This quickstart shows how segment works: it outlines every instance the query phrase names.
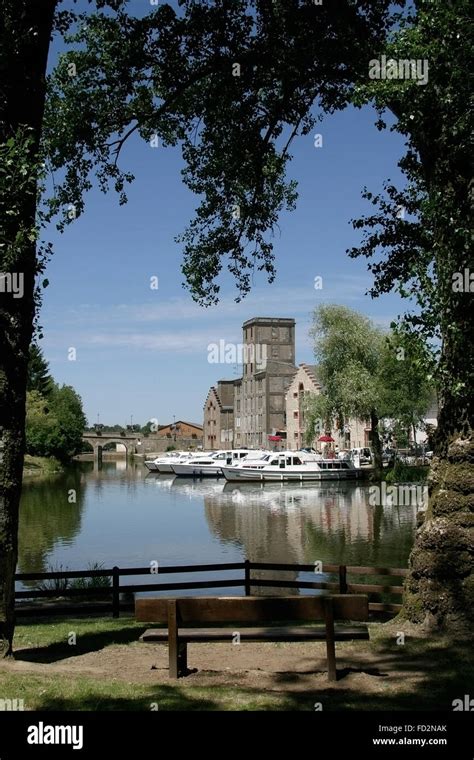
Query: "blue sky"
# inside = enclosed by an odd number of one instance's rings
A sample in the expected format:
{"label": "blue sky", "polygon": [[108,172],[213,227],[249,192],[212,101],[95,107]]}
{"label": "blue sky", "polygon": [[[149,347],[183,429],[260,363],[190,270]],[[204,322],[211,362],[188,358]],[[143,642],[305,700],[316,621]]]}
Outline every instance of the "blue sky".
{"label": "blue sky", "polygon": [[[257,272],[251,294],[239,304],[234,303],[235,291],[230,277],[222,277],[222,302],[206,310],[193,303],[188,292],[182,286],[182,249],[173,238],[183,230],[194,213],[196,199],[181,182],[182,161],[179,149],[155,148],[133,136],[122,151],[121,165],[137,176],[128,191],[129,203],[120,208],[116,194],[102,195],[97,189],[88,194],[85,213],[61,234],[52,229],[45,237],[53,242],[55,252],[46,272],[50,285],[45,291],[40,321],[44,329],[43,349],[56,381],[73,385],[81,395],[89,422],[116,423],[143,422],[154,417],[163,425],[174,418],[201,422],[203,404],[209,387],[221,378],[238,376],[235,366],[208,364],[208,344],[221,340],[240,343],[242,322],[254,316],[294,317],[296,321],[297,363],[314,360],[308,333],[313,308],[322,302],[343,304],[360,311],[386,327],[406,306],[395,294],[374,300],[364,294],[372,280],[365,261],[348,259],[345,250],[360,241],[360,232],[354,231],[348,221],[369,210],[360,193],[364,185],[377,192],[385,179],[400,180],[397,163],[404,150],[400,135],[375,130],[373,111],[349,109],[326,119],[312,134],[295,141],[289,174],[298,181],[299,199],[295,213],[283,213],[275,243],[277,280],[271,285]],[[323,134],[323,148],[314,148],[315,131]],[[150,277],[159,277],[159,290],[150,289]],[[314,277],[323,277],[323,289],[314,290]],[[76,348],[76,361],[67,360],[69,347]]]}

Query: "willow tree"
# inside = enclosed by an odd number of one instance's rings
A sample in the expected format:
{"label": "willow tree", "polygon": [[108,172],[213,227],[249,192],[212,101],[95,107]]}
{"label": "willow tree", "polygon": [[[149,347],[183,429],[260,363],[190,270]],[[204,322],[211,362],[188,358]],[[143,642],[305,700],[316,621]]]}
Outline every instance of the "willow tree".
{"label": "willow tree", "polygon": [[324,412],[325,416],[335,421],[341,430],[349,417],[370,420],[371,443],[374,454],[374,465],[377,472],[382,469],[382,454],[379,427],[383,389],[380,376],[380,367],[385,342],[382,332],[374,326],[367,317],[344,306],[332,305],[323,305],[315,309],[313,317],[313,325],[310,332],[314,340],[315,359],[318,365],[318,377],[323,387],[321,397],[313,399],[314,413]]}
{"label": "willow tree", "polygon": [[[468,398],[471,358],[465,344],[470,329],[464,309],[469,294],[452,291],[452,275],[465,271],[467,259],[468,195],[467,52],[463,42],[468,0],[415,2],[413,16],[401,21],[393,11],[404,0],[332,0],[319,5],[310,0],[182,0],[177,11],[164,3],[140,19],[127,14],[128,0],[94,0],[99,13],[60,11],[57,0],[3,0],[0,6],[0,154],[0,263],[5,274],[24,273],[24,297],[1,291],[0,420],[3,459],[0,465],[0,638],[10,650],[13,631],[13,576],[16,562],[18,509],[24,444],[24,416],[27,362],[35,308],[35,277],[45,264],[37,240],[37,182],[44,163],[59,180],[48,211],[76,217],[84,210],[84,196],[96,177],[103,190],[112,184],[125,202],[124,188],[133,175],[123,164],[126,142],[133,133],[162,146],[180,143],[185,161],[183,180],[202,200],[182,240],[184,251],[183,275],[193,298],[206,306],[219,299],[218,276],[226,265],[236,280],[239,298],[249,292],[253,270],[262,270],[272,282],[275,272],[271,235],[282,209],[296,204],[296,185],[285,178],[292,140],[311,131],[321,116],[354,103],[375,102],[382,112],[389,108],[396,117],[395,129],[406,136],[408,148],[404,163],[413,187],[400,195],[414,221],[404,220],[413,233],[407,255],[407,233],[394,220],[386,234],[388,257],[375,265],[382,289],[414,280],[437,321],[444,345],[439,365],[443,403],[437,447],[440,490],[434,489],[429,515],[414,551],[410,583],[411,613],[452,624],[466,620],[470,585],[468,509],[472,499],[472,477],[465,468],[472,457],[472,400]],[[429,82],[421,87],[415,80],[370,80],[371,60],[391,53],[405,59],[429,59]],[[70,32],[70,51],[60,59],[50,85],[45,115],[45,71],[50,38],[54,25],[62,33]],[[384,218],[390,218],[397,192],[386,189]],[[375,250],[368,241],[364,252],[371,256]]]}

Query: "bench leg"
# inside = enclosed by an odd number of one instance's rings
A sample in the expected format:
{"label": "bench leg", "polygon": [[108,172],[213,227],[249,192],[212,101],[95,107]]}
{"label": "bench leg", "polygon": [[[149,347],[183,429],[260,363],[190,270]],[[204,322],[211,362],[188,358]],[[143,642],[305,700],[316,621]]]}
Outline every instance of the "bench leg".
{"label": "bench leg", "polygon": [[187,670],[187,643],[185,642],[183,643],[179,643],[178,648],[178,673],[186,674]]}
{"label": "bench leg", "polygon": [[173,642],[169,641],[169,677],[175,679],[179,678],[180,675],[184,675],[187,671],[187,643],[178,642],[173,646]]}
{"label": "bench leg", "polygon": [[178,654],[178,643],[176,639],[172,639],[170,638],[168,643],[169,655],[169,678],[173,679],[177,679],[179,675]]}
{"label": "bench leg", "polygon": [[326,631],[327,653],[328,681],[337,681],[336,663],[335,642],[333,603],[331,598],[324,599]]}
{"label": "bench leg", "polygon": [[336,681],[337,679],[336,663],[335,644],[334,640],[330,641],[328,638],[327,643],[327,656],[328,678],[329,681]]}
{"label": "bench leg", "polygon": [[179,653],[178,631],[177,618],[177,609],[176,600],[170,600],[168,603],[168,641],[169,663],[169,678],[174,679],[178,679],[179,669],[178,665]]}

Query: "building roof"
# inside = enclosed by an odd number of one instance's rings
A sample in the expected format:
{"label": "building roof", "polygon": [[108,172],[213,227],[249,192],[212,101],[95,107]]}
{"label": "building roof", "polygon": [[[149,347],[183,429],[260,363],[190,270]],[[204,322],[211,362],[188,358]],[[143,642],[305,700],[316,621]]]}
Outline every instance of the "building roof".
{"label": "building roof", "polygon": [[177,420],[174,422],[172,422],[162,426],[160,426],[159,430],[164,429],[169,427],[171,428],[179,424],[183,424],[187,425],[191,427],[194,427],[202,431],[203,430],[203,426],[197,423],[190,422],[182,420]]}
{"label": "building roof", "polygon": [[320,374],[320,368],[316,365],[310,365],[303,363],[301,365],[306,371],[309,376],[313,379],[316,384],[321,385]]}
{"label": "building roof", "polygon": [[295,318],[269,317],[254,317],[250,319],[243,322],[243,328],[252,325],[256,323],[269,325],[294,326],[295,324]]}
{"label": "building roof", "polygon": [[318,365],[309,365],[305,363],[301,363],[296,370],[293,376],[292,381],[296,378],[297,374],[302,370],[304,371],[315,386],[323,387],[320,380],[320,374]]}
{"label": "building roof", "polygon": [[[205,409],[208,401],[211,394],[213,394],[215,398],[220,411],[233,411],[233,405],[223,405],[217,389],[215,386],[211,386],[205,400],[204,409]],[[219,381],[219,383],[225,382],[226,383],[232,383],[235,381]]]}

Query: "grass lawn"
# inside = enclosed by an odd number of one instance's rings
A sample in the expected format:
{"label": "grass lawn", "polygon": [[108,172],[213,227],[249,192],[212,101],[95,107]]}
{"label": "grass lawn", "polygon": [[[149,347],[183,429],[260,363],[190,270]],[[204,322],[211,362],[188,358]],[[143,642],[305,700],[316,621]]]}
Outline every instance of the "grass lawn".
{"label": "grass lawn", "polygon": [[[321,670],[314,672],[312,668],[295,672],[284,668],[286,656],[294,655],[293,645],[264,644],[258,645],[244,644],[236,656],[244,655],[246,647],[264,646],[266,654],[257,668],[229,667],[223,649],[227,644],[210,645],[210,660],[190,677],[170,682],[163,667],[150,667],[150,646],[137,642],[144,627],[127,616],[116,620],[108,618],[50,619],[40,623],[24,621],[17,628],[15,640],[16,660],[0,664],[0,699],[24,699],[25,709],[58,710],[315,710],[315,704],[322,704],[323,710],[450,710],[453,699],[462,697],[473,683],[474,667],[470,643],[423,635],[400,622],[370,625],[371,640],[338,644],[337,648],[341,671],[338,683],[330,684]],[[305,644],[301,651],[305,657],[316,651],[324,656],[324,644]],[[400,645],[398,631],[406,631],[405,643]],[[68,642],[73,631],[77,641],[73,647]],[[276,668],[267,667],[271,657],[275,657]]]}

